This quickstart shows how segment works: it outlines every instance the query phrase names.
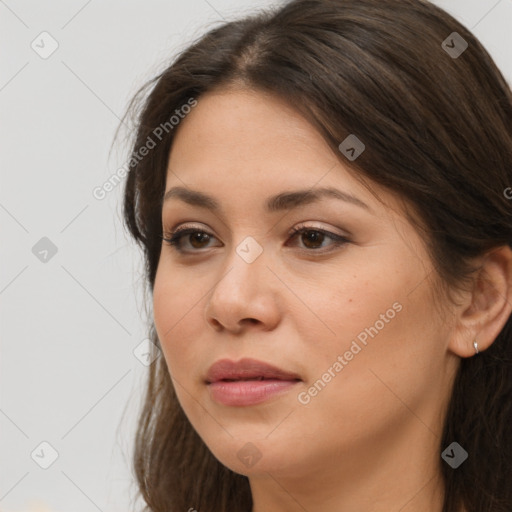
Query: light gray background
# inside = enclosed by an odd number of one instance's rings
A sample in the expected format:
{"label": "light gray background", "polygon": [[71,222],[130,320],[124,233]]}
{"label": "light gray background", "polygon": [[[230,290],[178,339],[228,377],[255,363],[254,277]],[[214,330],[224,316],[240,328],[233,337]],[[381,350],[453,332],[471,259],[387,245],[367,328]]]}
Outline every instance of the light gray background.
{"label": "light gray background", "polygon": [[[202,33],[222,21],[276,2],[247,0],[127,1],[72,0],[33,1],[0,0],[0,41],[2,52],[0,83],[0,168],[2,175],[0,195],[1,242],[0,287],[1,313],[0,512],[38,511],[73,512],[140,510],[131,473],[132,436],[147,368],[133,353],[145,337],[141,257],[121,225],[121,184],[100,201],[91,192],[127,161],[122,145],[109,156],[113,136],[128,101],[137,88],[163,68],[177,52]],[[493,57],[508,81],[512,83],[512,0],[436,0],[439,4],[476,33]],[[58,48],[47,60],[40,57],[30,45],[45,30],[58,42]],[[50,238],[58,252],[44,263],[31,250],[42,237]],[[47,470],[37,464],[50,461],[51,451],[40,442],[50,442],[59,456]]]}

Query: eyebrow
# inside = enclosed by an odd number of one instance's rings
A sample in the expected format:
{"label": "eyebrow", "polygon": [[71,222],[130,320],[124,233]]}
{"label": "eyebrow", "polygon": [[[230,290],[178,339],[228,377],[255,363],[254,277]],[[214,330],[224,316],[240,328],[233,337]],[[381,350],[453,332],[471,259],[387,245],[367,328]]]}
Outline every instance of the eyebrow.
{"label": "eyebrow", "polygon": [[[346,192],[330,187],[309,189],[284,192],[268,198],[265,203],[265,212],[272,213],[287,210],[295,209],[302,206],[316,202],[325,197],[338,199],[347,202],[365,209],[373,213],[373,211],[368,205],[358,198]],[[173,187],[165,193],[163,201],[164,203],[173,197],[191,205],[207,209],[215,213],[222,213],[222,209],[220,204],[215,198],[204,193],[187,188],[181,187]]]}

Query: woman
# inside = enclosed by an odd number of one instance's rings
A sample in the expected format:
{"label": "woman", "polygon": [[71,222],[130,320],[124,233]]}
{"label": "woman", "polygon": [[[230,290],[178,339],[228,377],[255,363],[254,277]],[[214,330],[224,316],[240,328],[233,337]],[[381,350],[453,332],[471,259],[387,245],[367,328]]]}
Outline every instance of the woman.
{"label": "woman", "polygon": [[144,250],[147,282],[153,298],[152,339],[163,355],[151,367],[137,435],[134,465],[141,493],[150,511],[248,512],[291,511],[511,512],[512,508],[512,395],[512,219],[509,189],[512,183],[512,94],[500,71],[474,35],[440,8],[419,0],[293,0],[274,12],[265,12],[215,28],[182,53],[152,84],[148,97],[143,88],[131,107],[140,106],[124,200],[125,225]]}

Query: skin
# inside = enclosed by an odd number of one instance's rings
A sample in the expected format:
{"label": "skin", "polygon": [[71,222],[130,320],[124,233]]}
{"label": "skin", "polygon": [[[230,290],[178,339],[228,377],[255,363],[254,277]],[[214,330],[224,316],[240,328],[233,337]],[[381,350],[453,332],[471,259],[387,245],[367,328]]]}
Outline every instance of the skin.
{"label": "skin", "polygon": [[[350,173],[348,160],[330,149],[315,128],[278,97],[242,89],[222,89],[200,97],[198,104],[179,126],[170,156],[166,187],[183,186],[215,196],[225,211],[220,215],[174,198],[166,201],[161,212],[165,232],[185,224],[213,235],[199,244],[187,235],[181,241],[184,255],[163,242],[154,288],[154,321],[177,396],[190,422],[215,456],[229,469],[249,477],[254,503],[253,512],[309,511],[422,512],[441,511],[443,488],[440,477],[440,441],[445,411],[460,358],[474,356],[473,340],[477,338],[481,352],[491,344],[511,314],[511,249],[502,248],[482,259],[482,273],[487,269],[488,280],[457,296],[460,305],[434,301],[435,273],[420,235],[405,218],[397,197],[374,185],[382,204]],[[291,390],[255,406],[229,407],[213,401],[203,380],[209,367],[219,359],[237,360],[249,356],[299,374],[302,380]],[[332,186],[364,201],[372,210],[327,197],[295,210],[266,213],[262,207],[267,197],[286,191]],[[396,302],[402,306],[367,343],[324,387],[306,405],[299,400],[351,346],[361,332],[377,323]],[[289,229],[303,224],[347,236],[349,242],[338,247],[327,237],[312,242],[305,234],[289,237]],[[246,263],[235,249],[249,235],[264,249],[254,262]],[[249,468],[236,454],[250,441],[262,457]]]}

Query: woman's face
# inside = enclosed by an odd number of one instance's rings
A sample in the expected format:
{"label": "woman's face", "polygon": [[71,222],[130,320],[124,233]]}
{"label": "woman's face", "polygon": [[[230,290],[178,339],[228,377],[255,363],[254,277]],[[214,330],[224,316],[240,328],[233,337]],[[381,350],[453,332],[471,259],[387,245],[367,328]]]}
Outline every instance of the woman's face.
{"label": "woman's face", "polygon": [[[170,194],[163,204],[162,217],[165,235],[178,228],[193,228],[173,246],[163,243],[154,287],[154,322],[181,406],[198,434],[221,462],[238,473],[255,476],[266,473],[292,477],[321,470],[356,471],[360,464],[372,464],[383,453],[391,454],[403,439],[439,459],[436,448],[457,360],[447,350],[452,326],[441,317],[432,300],[432,266],[420,236],[406,220],[395,197],[374,186],[384,205],[346,171],[350,163],[342,153],[334,154],[314,128],[283,101],[261,93],[231,90],[205,94],[180,125],[170,156],[165,192],[180,186],[190,195]],[[250,364],[236,368],[221,367],[218,374],[208,377],[209,368],[220,359],[237,363],[247,357],[282,369],[282,375]],[[212,197],[200,206],[191,191]],[[320,192],[324,188],[336,189],[337,195]],[[308,228],[304,233],[292,234],[294,228]],[[265,380],[247,380],[259,376]]]}

